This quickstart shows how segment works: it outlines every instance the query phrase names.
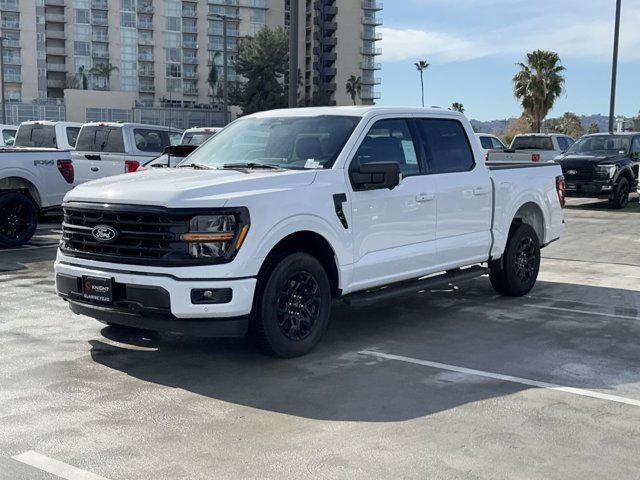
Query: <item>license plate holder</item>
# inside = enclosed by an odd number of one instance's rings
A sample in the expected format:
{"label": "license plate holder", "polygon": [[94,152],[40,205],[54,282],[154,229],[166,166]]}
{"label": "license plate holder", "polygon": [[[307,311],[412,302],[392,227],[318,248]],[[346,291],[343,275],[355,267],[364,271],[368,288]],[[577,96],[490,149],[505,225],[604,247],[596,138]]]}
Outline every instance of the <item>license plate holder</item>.
{"label": "license plate holder", "polygon": [[88,301],[106,304],[111,304],[113,301],[113,279],[111,278],[87,276],[82,276],[82,298]]}

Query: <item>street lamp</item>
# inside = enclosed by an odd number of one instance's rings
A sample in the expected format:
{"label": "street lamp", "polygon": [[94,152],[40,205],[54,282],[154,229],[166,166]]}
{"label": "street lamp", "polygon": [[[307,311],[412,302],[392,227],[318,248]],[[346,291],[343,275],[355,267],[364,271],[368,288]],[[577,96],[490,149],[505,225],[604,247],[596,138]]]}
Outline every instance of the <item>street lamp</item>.
{"label": "street lamp", "polygon": [[2,110],[2,117],[3,125],[7,123],[6,117],[5,98],[5,89],[4,66],[4,37],[0,37],[0,81],[1,85],[0,92],[0,102]]}
{"label": "street lamp", "polygon": [[[230,17],[220,14],[211,13],[207,15],[210,18],[221,19],[223,23],[223,94],[224,123],[225,127],[229,123],[228,112],[229,108],[228,93],[228,46],[227,41],[228,37],[227,28],[227,22]],[[215,63],[212,67],[216,68]]]}
{"label": "street lamp", "polygon": [[614,42],[612,70],[611,91],[609,121],[609,132],[614,132],[614,127],[615,103],[616,97],[617,69],[618,60],[619,39],[621,8],[621,0],[616,0],[616,15],[615,19]]}

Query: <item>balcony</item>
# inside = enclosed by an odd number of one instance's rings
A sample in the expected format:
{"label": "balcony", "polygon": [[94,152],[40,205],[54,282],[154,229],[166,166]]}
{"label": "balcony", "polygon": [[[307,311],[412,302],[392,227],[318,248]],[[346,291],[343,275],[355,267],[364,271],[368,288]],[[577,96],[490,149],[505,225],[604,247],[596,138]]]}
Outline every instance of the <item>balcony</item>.
{"label": "balcony", "polygon": [[198,46],[197,42],[189,41],[183,41],[183,45],[182,43],[183,48],[192,49],[197,49],[198,47]]}
{"label": "balcony", "polygon": [[103,51],[97,50],[99,51],[93,51],[91,55],[93,57],[91,58],[105,59],[109,59],[109,52],[107,51]]}
{"label": "balcony", "polygon": [[197,25],[183,24],[182,27],[182,31],[188,33],[197,33]]}
{"label": "balcony", "polygon": [[361,47],[360,51],[362,55],[371,55],[375,56],[383,54],[382,53],[382,49],[380,48],[365,47]]}
{"label": "balcony", "polygon": [[153,54],[141,53],[139,52],[138,56],[138,60],[141,61],[148,61],[153,62],[154,60]]}
{"label": "balcony", "polygon": [[91,22],[92,25],[105,26],[109,25],[108,24],[108,19],[106,15],[104,16],[100,16],[92,15]]}
{"label": "balcony", "polygon": [[65,31],[63,30],[51,30],[47,29],[46,28],[45,33],[46,38],[55,39],[64,39],[66,38]]}
{"label": "balcony", "polygon": [[91,3],[91,8],[97,10],[108,10],[108,4],[107,0],[92,0]]}
{"label": "balcony", "polygon": [[363,0],[362,3],[362,8],[366,10],[380,11],[383,10],[383,3],[379,1],[375,0]]}
{"label": "balcony", "polygon": [[46,49],[46,54],[48,55],[52,55],[65,56],[66,54],[66,49],[63,47],[51,47],[47,46]]}
{"label": "balcony", "polygon": [[376,41],[380,41],[383,39],[382,34],[376,32],[374,33],[363,33],[361,34],[361,38],[362,40],[375,42]]}
{"label": "balcony", "polygon": [[183,7],[182,12],[182,16],[184,17],[188,17],[197,18],[198,14],[197,13],[197,8],[193,7]]}
{"label": "balcony", "polygon": [[381,68],[381,64],[382,63],[365,61],[360,63],[360,68],[363,70],[380,70]]}
{"label": "balcony", "polygon": [[138,74],[142,77],[154,77],[155,75],[154,69],[152,68],[140,68]]}
{"label": "balcony", "polygon": [[66,82],[64,79],[48,78],[47,79],[47,87],[52,88],[65,88],[66,84]]}
{"label": "balcony", "polygon": [[2,20],[1,26],[2,28],[13,29],[20,29],[20,22],[15,20],[5,19]]}
{"label": "balcony", "polygon": [[19,48],[21,47],[20,40],[16,39],[9,39],[5,38],[4,41],[3,46],[6,48]]}
{"label": "balcony", "polygon": [[150,14],[154,13],[154,8],[152,4],[144,4],[140,3],[137,8],[137,12],[140,13],[145,13]]}
{"label": "balcony", "polygon": [[58,72],[66,72],[66,64],[62,63],[47,63],[46,65],[47,71]]}
{"label": "balcony", "polygon": [[98,34],[94,32],[92,36],[92,41],[95,42],[108,43],[109,39],[108,34]]}
{"label": "balcony", "polygon": [[383,19],[377,16],[363,16],[362,19],[362,24],[366,25],[375,26],[381,26],[383,23]]}
{"label": "balcony", "polygon": [[20,11],[19,6],[17,0],[11,1],[7,1],[5,0],[0,3],[0,10],[5,11],[18,12]]}
{"label": "balcony", "polygon": [[155,86],[151,84],[140,84],[139,89],[140,92],[143,93],[155,93]]}
{"label": "balcony", "polygon": [[65,0],[45,0],[44,3],[45,6],[65,6]]}
{"label": "balcony", "polygon": [[198,95],[198,89],[196,88],[186,88],[186,86],[183,90],[183,93],[186,95]]}
{"label": "balcony", "polygon": [[19,73],[5,73],[4,78],[5,82],[10,83],[19,83],[22,81],[21,78],[21,74]]}
{"label": "balcony", "polygon": [[191,79],[193,80],[198,79],[198,75],[196,71],[192,72],[184,71],[183,74],[183,78],[187,79]]}
{"label": "balcony", "polygon": [[155,43],[153,39],[151,38],[140,38],[139,36],[138,41],[138,45],[153,46]]}
{"label": "balcony", "polygon": [[372,77],[374,76],[369,77],[365,75],[365,76],[362,77],[361,81],[362,85],[379,85],[383,82],[382,81],[381,77]]}
{"label": "balcony", "polygon": [[45,21],[47,22],[51,22],[64,23],[65,21],[65,16],[64,14],[52,13],[45,13]]}
{"label": "balcony", "polygon": [[142,29],[153,30],[153,22],[151,22],[139,21],[137,26],[138,26],[139,29]]}
{"label": "balcony", "polygon": [[183,63],[185,64],[196,65],[198,64],[198,61],[197,57],[184,57],[183,59]]}

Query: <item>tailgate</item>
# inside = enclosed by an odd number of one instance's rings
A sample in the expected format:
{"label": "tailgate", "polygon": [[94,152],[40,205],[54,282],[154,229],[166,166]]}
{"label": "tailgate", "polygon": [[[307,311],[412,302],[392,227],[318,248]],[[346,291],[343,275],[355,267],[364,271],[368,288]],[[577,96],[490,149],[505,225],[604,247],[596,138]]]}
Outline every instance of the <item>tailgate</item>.
{"label": "tailgate", "polygon": [[[531,151],[525,151],[505,150],[501,151],[497,150],[490,150],[487,155],[487,161],[490,162],[524,163],[530,163],[541,160],[539,152]],[[537,155],[538,160],[535,160],[534,155]]]}

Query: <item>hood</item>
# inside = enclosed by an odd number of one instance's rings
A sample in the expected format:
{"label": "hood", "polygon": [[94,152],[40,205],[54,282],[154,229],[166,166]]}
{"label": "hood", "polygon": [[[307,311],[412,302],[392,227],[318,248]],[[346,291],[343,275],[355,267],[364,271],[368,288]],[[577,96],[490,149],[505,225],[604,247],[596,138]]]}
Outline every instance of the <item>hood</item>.
{"label": "hood", "polygon": [[628,158],[624,155],[614,155],[610,156],[602,155],[586,155],[582,154],[580,155],[568,154],[558,158],[555,160],[564,168],[570,169],[591,168],[597,164],[614,164],[623,159]]}
{"label": "hood", "polygon": [[226,204],[244,196],[303,187],[313,183],[316,175],[315,171],[255,171],[245,172],[233,170],[195,170],[187,168],[156,169],[120,175],[93,181],[78,186],[66,195],[65,201],[72,201],[162,206],[176,208],[222,207]]}

